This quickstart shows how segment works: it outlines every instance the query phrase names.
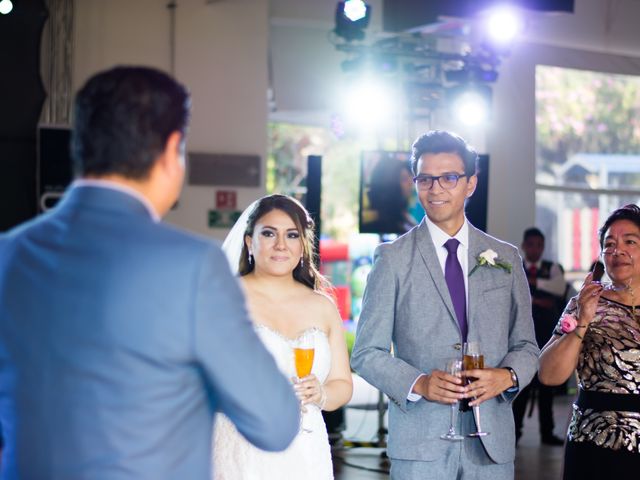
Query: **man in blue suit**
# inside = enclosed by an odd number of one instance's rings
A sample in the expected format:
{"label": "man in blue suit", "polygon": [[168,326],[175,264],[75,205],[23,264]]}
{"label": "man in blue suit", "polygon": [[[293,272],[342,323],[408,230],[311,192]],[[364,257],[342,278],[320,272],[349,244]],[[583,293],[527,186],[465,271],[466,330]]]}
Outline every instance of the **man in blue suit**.
{"label": "man in blue suit", "polygon": [[291,387],[253,331],[240,289],[219,246],[158,222],[177,200],[184,177],[185,134],[189,115],[189,96],[185,89],[164,73],[148,68],[118,67],[92,77],[77,95],[72,146],[74,162],[80,177],[53,211],[0,237],[0,418],[5,438],[2,479],[210,479],[211,440],[214,412],[223,411],[249,441],[260,448],[273,451],[286,448],[298,431],[299,406]]}

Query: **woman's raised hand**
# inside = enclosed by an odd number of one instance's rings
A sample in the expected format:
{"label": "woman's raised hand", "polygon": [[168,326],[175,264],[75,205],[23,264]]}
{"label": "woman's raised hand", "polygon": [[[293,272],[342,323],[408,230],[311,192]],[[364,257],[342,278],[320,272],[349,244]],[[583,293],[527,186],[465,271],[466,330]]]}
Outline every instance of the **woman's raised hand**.
{"label": "woman's raised hand", "polygon": [[603,289],[603,285],[599,282],[593,280],[593,274],[591,271],[586,277],[577,298],[577,306],[576,317],[579,325],[584,326],[588,326],[594,317],[599,299]]}

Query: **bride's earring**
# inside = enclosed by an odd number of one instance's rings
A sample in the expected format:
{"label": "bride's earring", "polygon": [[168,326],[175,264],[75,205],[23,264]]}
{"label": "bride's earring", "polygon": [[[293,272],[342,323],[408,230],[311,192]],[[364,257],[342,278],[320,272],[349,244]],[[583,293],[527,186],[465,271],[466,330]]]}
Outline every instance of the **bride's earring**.
{"label": "bride's earring", "polygon": [[249,251],[248,254],[248,261],[249,265],[252,265],[254,261],[253,255],[251,251]]}
{"label": "bride's earring", "polygon": [[304,257],[301,257],[300,263],[300,267],[303,268],[304,266]]}

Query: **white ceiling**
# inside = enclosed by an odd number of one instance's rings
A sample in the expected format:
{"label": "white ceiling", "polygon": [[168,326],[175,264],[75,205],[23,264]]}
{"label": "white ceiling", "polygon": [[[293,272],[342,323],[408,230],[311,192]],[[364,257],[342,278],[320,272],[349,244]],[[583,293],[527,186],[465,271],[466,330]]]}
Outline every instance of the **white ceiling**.
{"label": "white ceiling", "polygon": [[[328,0],[270,0],[270,46],[271,80],[276,110],[272,115],[273,119],[307,123],[326,123],[330,109],[330,99],[335,97],[335,88],[345,79],[339,64],[347,56],[336,50],[329,40],[329,32],[333,29],[336,1]],[[531,13],[527,16],[528,24],[524,41],[561,47],[631,56],[640,56],[640,29],[637,24],[640,19],[640,0],[575,0],[575,14],[551,14]],[[373,17],[367,32],[368,38],[383,35],[381,24],[382,0],[371,0]]]}

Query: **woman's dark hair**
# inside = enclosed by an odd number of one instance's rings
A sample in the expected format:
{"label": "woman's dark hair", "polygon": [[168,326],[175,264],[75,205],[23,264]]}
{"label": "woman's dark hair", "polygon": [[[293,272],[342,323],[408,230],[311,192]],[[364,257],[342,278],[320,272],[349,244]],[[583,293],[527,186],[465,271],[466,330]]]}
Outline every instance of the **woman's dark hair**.
{"label": "woman's dark hair", "polygon": [[601,250],[603,247],[606,233],[613,223],[620,220],[627,220],[633,222],[640,230],[640,207],[635,204],[628,204],[615,210],[607,219],[599,231],[599,238]]}
{"label": "woman's dark hair", "polygon": [[[300,238],[303,248],[303,267],[299,261],[293,272],[293,276],[295,280],[314,290],[326,292],[330,289],[330,284],[319,272],[315,266],[316,254],[314,250],[314,222],[305,208],[294,198],[279,194],[273,194],[260,199],[248,219],[244,237],[253,236],[255,225],[263,216],[274,210],[281,210],[291,218],[300,234]],[[254,262],[249,262],[249,251],[243,237],[243,242],[238,271],[240,276],[246,275],[254,270]]]}
{"label": "woman's dark hair", "polygon": [[412,146],[411,167],[414,175],[417,175],[417,164],[421,156],[427,153],[431,154],[446,153],[455,153],[462,159],[466,176],[470,177],[476,174],[478,169],[478,153],[459,136],[451,132],[439,130],[432,130],[418,137]]}
{"label": "woman's dark hair", "polygon": [[140,180],[147,178],[157,157],[164,149],[169,135],[176,130],[185,136],[190,113],[190,98],[186,89],[163,71],[145,67],[116,67],[91,77],[77,94],[74,107],[74,126],[72,136],[72,156],[76,173],[81,176],[116,174],[129,178]]}

